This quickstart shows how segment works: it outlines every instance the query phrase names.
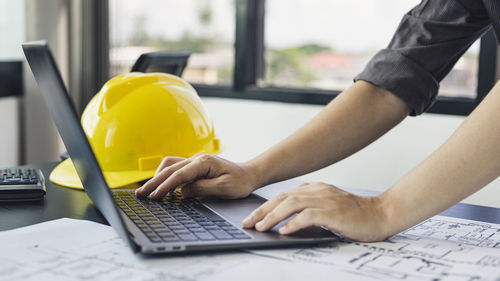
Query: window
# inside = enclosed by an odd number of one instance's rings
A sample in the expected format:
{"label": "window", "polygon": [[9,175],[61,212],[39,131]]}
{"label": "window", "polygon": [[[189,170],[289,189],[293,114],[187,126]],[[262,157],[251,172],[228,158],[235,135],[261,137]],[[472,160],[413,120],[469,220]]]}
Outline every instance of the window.
{"label": "window", "polygon": [[[360,72],[375,53],[388,45],[403,15],[421,1],[417,0],[362,0],[340,1],[306,0],[267,0],[265,8],[265,68],[264,85],[270,86],[328,89],[345,89],[352,83],[352,79]],[[441,84],[441,95],[468,97],[474,97],[477,86],[478,43],[462,57]]]}
{"label": "window", "polygon": [[450,72],[441,82],[439,96],[457,97],[475,98],[478,84],[479,49],[480,45],[480,40],[477,40],[461,58],[457,62]]}
{"label": "window", "polygon": [[[403,15],[421,0],[363,0],[341,1],[306,0],[187,0],[183,1],[165,0],[110,0],[110,61],[112,74],[127,72],[140,54],[153,51],[189,51],[193,53],[183,77],[193,83],[201,96],[256,99],[300,103],[325,104],[351,84],[354,76],[360,72],[371,57],[379,50],[387,46]],[[470,113],[496,82],[497,43],[491,30],[467,51],[441,83],[438,99],[428,112],[466,115]]]}
{"label": "window", "polygon": [[110,71],[112,76],[129,71],[134,62],[141,54],[149,52],[171,52],[188,51],[192,53],[183,75],[185,79],[193,83],[210,84],[231,84],[234,61],[234,31],[235,21],[233,0],[185,0],[181,1],[169,0],[110,0]]}

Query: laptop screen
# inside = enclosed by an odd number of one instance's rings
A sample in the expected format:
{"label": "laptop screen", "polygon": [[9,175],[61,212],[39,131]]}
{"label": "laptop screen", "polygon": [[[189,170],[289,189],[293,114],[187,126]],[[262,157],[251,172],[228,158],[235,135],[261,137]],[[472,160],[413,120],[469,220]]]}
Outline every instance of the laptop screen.
{"label": "laptop screen", "polygon": [[131,241],[122,219],[114,203],[111,193],[100,168],[98,162],[78,119],[77,115],[63,82],[59,71],[47,44],[45,41],[36,41],[23,44],[23,49],[29,65],[37,82],[47,106],[70,156],[86,192],[89,197],[94,203],[99,210],[123,239],[129,243],[134,251],[138,251],[137,245]]}

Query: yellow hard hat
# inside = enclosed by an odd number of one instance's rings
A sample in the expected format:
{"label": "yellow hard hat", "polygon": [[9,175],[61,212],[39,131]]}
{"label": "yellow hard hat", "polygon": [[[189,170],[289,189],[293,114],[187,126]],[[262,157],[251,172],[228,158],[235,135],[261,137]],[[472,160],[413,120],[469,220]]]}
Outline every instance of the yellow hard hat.
{"label": "yellow hard hat", "polygon": [[[198,153],[217,154],[220,150],[220,142],[216,137],[211,119],[194,88],[181,78],[166,73],[128,73],[114,77],[108,81],[89,103],[82,114],[81,123],[102,170],[108,185],[112,188],[120,187],[141,181],[152,177],[161,161],[166,156],[190,157]],[[52,182],[63,186],[83,189],[82,184],[70,159],[66,159],[53,170],[50,176]]]}

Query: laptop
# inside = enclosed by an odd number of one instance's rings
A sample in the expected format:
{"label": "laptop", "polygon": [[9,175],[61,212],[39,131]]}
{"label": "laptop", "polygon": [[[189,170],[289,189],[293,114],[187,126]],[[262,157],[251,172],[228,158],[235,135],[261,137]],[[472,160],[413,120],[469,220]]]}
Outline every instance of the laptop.
{"label": "laptop", "polygon": [[306,244],[334,241],[338,241],[338,236],[320,227],[310,227],[291,235],[280,235],[277,230],[282,223],[267,232],[259,232],[253,229],[242,229],[241,222],[248,214],[265,202],[265,199],[254,194],[246,198],[237,200],[227,200],[210,198],[184,199],[179,193],[171,194],[158,201],[135,197],[134,190],[120,189],[109,189],[99,165],[81,125],[52,55],[45,41],[23,43],[23,50],[52,117],[72,160],[87,194],[97,208],[124,241],[130,246],[133,251],[147,254],[196,252],[210,250],[234,249]]}

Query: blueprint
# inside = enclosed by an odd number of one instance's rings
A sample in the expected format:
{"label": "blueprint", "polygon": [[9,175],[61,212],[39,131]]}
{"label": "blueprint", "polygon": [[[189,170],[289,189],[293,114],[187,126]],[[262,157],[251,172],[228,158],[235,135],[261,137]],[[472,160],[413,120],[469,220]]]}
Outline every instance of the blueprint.
{"label": "blueprint", "polygon": [[[176,281],[233,280],[307,280],[313,271],[316,280],[331,280],[332,270],[324,266],[310,265],[306,268],[291,267],[289,261],[266,257],[241,251],[204,255],[146,257],[133,254],[110,227],[88,221],[68,219],[61,219],[10,231],[0,232],[0,280],[49,281],[83,281],[88,280],[125,281],[132,280],[151,281],[155,280],[159,281],[172,280]],[[348,280],[352,276],[348,273],[343,273],[339,279]]]}
{"label": "blueprint", "polygon": [[308,280],[421,280],[500,280],[500,225],[447,217],[436,216],[383,242],[373,243],[360,243],[349,241],[338,242],[320,246],[250,251],[237,251],[213,254],[150,257],[133,254],[110,227],[89,221],[62,219],[9,231],[0,232],[0,280],[77,280],[121,280],[159,280],[193,281],[216,280]]}
{"label": "blueprint", "polygon": [[290,262],[316,264],[331,268],[337,272],[348,272],[354,275],[384,280],[476,280],[500,280],[500,224],[495,224],[441,216],[436,216],[383,242],[371,243],[362,243],[347,241],[314,247],[253,251],[263,255],[289,260]]}

